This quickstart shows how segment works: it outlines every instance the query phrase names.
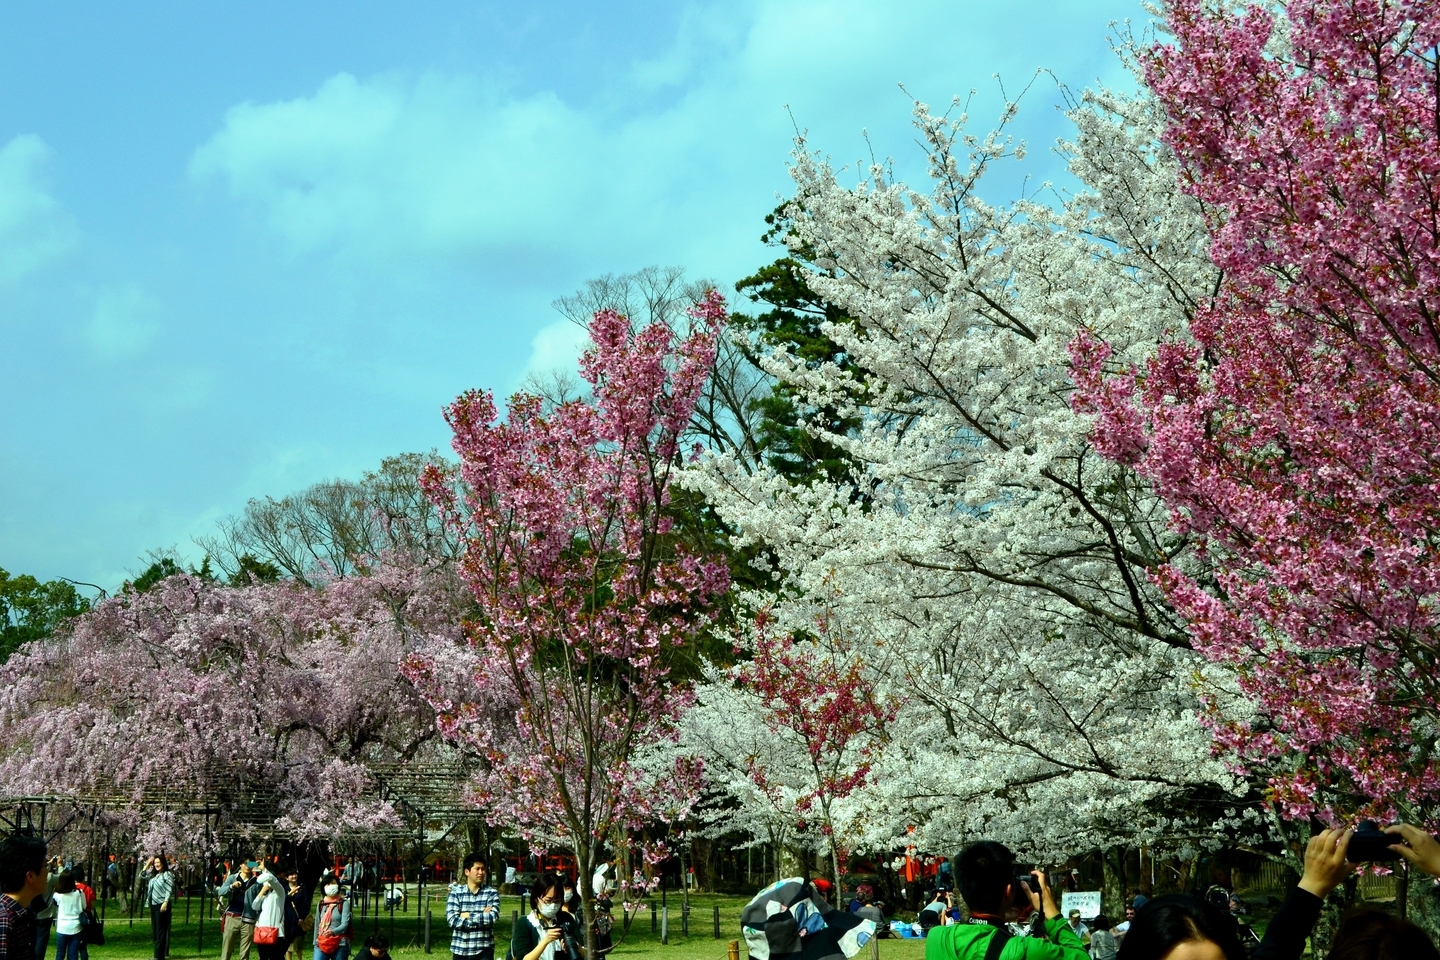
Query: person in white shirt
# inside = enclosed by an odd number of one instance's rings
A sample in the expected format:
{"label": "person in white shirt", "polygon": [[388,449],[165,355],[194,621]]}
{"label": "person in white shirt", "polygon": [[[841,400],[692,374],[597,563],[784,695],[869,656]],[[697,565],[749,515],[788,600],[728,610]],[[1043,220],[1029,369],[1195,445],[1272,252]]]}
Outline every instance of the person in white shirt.
{"label": "person in white shirt", "polygon": [[1128,931],[1135,917],[1137,907],[1133,905],[1125,907],[1124,915],[1125,919],[1120,923],[1115,925],[1112,929],[1112,933],[1116,937],[1117,943],[1123,943],[1123,938]]}
{"label": "person in white shirt", "polygon": [[54,894],[56,941],[56,960],[78,960],[81,946],[82,919],[86,909],[85,895],[77,886],[72,874],[66,871],[60,873]]}
{"label": "person in white shirt", "polygon": [[610,880],[607,873],[612,865],[608,862],[602,862],[597,868],[592,878],[592,894],[596,900],[607,898],[609,891]]}

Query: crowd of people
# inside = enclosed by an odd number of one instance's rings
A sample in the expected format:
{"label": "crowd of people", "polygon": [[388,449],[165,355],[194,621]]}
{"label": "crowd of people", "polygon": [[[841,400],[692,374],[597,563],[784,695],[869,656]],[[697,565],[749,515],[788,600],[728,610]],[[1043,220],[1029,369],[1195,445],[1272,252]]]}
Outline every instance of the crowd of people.
{"label": "crowd of people", "polygon": [[[1358,868],[1348,857],[1353,832],[1331,829],[1312,838],[1305,852],[1304,873],[1260,937],[1247,944],[1238,901],[1230,896],[1135,896],[1118,922],[1102,915],[1086,920],[1077,909],[1062,916],[1055,891],[1044,871],[1019,874],[1015,856],[1002,844],[981,841],[966,848],[952,862],[947,885],[937,886],[915,924],[925,938],[925,960],[1298,960],[1319,917],[1324,899]],[[372,935],[352,957],[352,886],[360,881],[354,864],[321,874],[317,900],[303,884],[296,867],[257,859],[237,863],[213,890],[222,911],[220,960],[280,960],[390,960],[388,939]],[[81,866],[50,859],[41,839],[17,834],[0,842],[0,960],[47,960],[53,931],[56,960],[86,960],[96,927],[95,892]],[[585,960],[583,928],[574,880],[562,873],[546,872],[528,887],[529,910],[512,928],[506,960]],[[445,910],[452,960],[495,960],[495,927],[500,914],[500,894],[489,882],[484,858],[472,853],[460,865],[461,880],[449,887]],[[1349,912],[1335,931],[1328,960],[1440,960],[1440,953],[1420,927],[1372,906]],[[136,889],[149,909],[155,960],[166,960],[178,885],[165,856],[146,861]],[[1418,870],[1440,879],[1440,843],[1421,829],[1403,824],[1388,828],[1390,850]],[[887,929],[885,908],[868,884],[859,885],[848,911]],[[591,884],[600,905],[608,905],[608,865],[602,865]],[[815,893],[827,901],[834,890],[826,880],[814,880]]]}
{"label": "crowd of people", "polygon": [[[297,867],[259,858],[238,862],[213,889],[221,914],[220,960],[281,960],[351,960],[351,887],[361,879],[358,859],[339,870],[327,870],[320,876],[318,902],[302,882]],[[0,841],[0,960],[47,960],[53,930],[56,960],[88,960],[88,946],[103,941],[103,928],[95,913],[96,891],[87,884],[84,867],[48,857],[44,842],[32,836],[17,834]],[[161,856],[146,859],[135,872],[133,889],[137,907],[143,904],[150,911],[153,960],[167,960],[170,952],[170,933],[180,886],[168,858]],[[390,960],[388,939],[378,933],[366,939],[357,960]],[[105,877],[106,892],[119,892],[130,885],[113,859]]]}
{"label": "crowd of people", "polygon": [[[969,916],[937,924],[926,936],[925,960],[1300,960],[1326,897],[1360,866],[1347,858],[1353,831],[1330,829],[1312,838],[1306,848],[1303,875],[1268,925],[1264,937],[1248,949],[1242,938],[1242,927],[1229,906],[1201,896],[1174,894],[1137,900],[1126,908],[1126,919],[1117,925],[1100,916],[1087,927],[1076,910],[1063,917],[1045,872],[1033,871],[1028,879],[1018,876],[1015,856],[1001,844],[983,841],[967,848],[956,858],[955,876]],[[1345,914],[1335,932],[1327,960],[1440,960],[1440,954],[1424,930],[1388,911],[1363,906]],[[1419,828],[1401,824],[1386,829],[1395,842],[1389,849],[1423,872],[1440,879],[1440,843]]]}

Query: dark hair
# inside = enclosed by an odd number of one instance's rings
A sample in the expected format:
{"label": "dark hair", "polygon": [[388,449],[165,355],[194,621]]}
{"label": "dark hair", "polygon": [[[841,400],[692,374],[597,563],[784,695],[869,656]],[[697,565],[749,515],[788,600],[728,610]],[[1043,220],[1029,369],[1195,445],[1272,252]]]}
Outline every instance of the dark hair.
{"label": "dark hair", "polygon": [[0,844],[0,892],[13,893],[25,888],[29,872],[44,876],[46,870],[46,859],[47,849],[44,842],[35,836],[17,834],[6,837]]}
{"label": "dark hair", "polygon": [[1112,924],[1108,917],[1101,915],[1094,918],[1091,922],[1091,928],[1096,931],[1107,931],[1111,929]]}
{"label": "dark hair", "polygon": [[1440,953],[1424,931],[1414,924],[1379,910],[1362,908],[1348,913],[1343,917],[1333,940],[1332,948],[1329,954],[1330,960],[1440,960]]}
{"label": "dark hair", "polygon": [[84,866],[78,864],[71,867],[70,871],[76,883],[82,883],[86,881],[87,874]]}
{"label": "dark hair", "polygon": [[529,891],[532,906],[537,906],[540,898],[548,894],[552,896],[558,901],[563,900],[564,879],[559,873],[548,872],[540,875]]}
{"label": "dark hair", "polygon": [[1161,960],[1182,942],[1214,942],[1228,960],[1245,960],[1245,953],[1238,937],[1235,920],[1228,913],[1201,899],[1190,895],[1167,895],[1147,901],[1138,911],[1123,941],[1117,960]]}
{"label": "dark hair", "polygon": [[[477,864],[485,866],[484,856],[477,852],[471,852],[465,856],[462,865],[462,872],[468,871],[473,866]],[[486,871],[488,875],[488,865]]]}
{"label": "dark hair", "polygon": [[155,856],[154,860],[158,862],[160,871],[165,873],[169,868],[169,864],[167,859],[163,854]]}
{"label": "dark hair", "polygon": [[366,938],[365,945],[366,949],[373,948],[380,950],[382,953],[387,952],[390,945],[388,938],[382,934],[376,934]]}
{"label": "dark hair", "polygon": [[75,877],[69,870],[60,872],[57,879],[56,890],[57,893],[67,894],[76,891],[76,886]]}
{"label": "dark hair", "polygon": [[994,841],[980,841],[965,848],[955,857],[957,886],[971,912],[1001,913],[1005,906],[1005,893],[1007,886],[1013,884],[1016,873],[1015,856],[1006,846]]}

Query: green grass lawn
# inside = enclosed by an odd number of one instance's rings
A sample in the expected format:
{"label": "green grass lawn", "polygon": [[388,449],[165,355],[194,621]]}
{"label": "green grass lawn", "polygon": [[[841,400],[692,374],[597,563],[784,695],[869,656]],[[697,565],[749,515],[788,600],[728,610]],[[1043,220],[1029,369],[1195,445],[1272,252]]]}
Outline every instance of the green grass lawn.
{"label": "green grass lawn", "polygon": [[[621,939],[618,915],[614,937],[618,944],[610,955],[615,960],[728,960],[728,940],[740,939],[740,913],[748,897],[701,894],[691,896],[691,919],[688,936],[681,934],[681,897],[668,896],[670,941],[662,945],[658,931],[652,934],[650,913],[643,908],[632,922],[629,932]],[[106,905],[106,946],[90,948],[92,960],[148,960],[152,955],[149,912],[130,920],[113,900]],[[360,916],[357,903],[354,920],[357,942],[377,930],[392,938],[392,953],[416,958],[423,955],[422,915],[412,895],[404,912],[397,910],[392,919],[390,912]],[[184,902],[180,903],[172,926],[171,956],[176,960],[219,957],[219,920],[207,915],[202,937],[198,913],[202,902],[198,898],[191,901],[188,924]],[[922,960],[924,940],[879,940],[882,960]],[[443,892],[432,890],[440,899],[432,899],[432,951],[443,958],[448,955],[448,929],[445,925]],[[519,897],[503,896],[500,922],[497,926],[497,957],[503,957],[510,935],[512,918],[519,909]],[[714,937],[714,907],[720,907],[722,937]],[[54,960],[53,936],[48,960]],[[661,903],[656,899],[656,914]]]}

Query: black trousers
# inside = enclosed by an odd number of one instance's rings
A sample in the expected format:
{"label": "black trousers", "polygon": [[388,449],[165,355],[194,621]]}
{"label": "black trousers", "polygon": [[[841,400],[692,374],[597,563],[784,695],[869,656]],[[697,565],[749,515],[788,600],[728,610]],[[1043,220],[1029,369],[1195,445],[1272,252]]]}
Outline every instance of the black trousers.
{"label": "black trousers", "polygon": [[169,952],[170,935],[173,912],[169,910],[162,910],[160,905],[151,904],[152,936],[154,947],[153,960],[166,960]]}

